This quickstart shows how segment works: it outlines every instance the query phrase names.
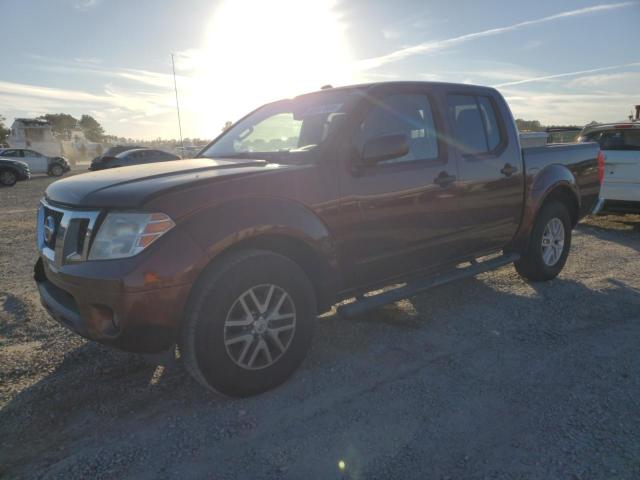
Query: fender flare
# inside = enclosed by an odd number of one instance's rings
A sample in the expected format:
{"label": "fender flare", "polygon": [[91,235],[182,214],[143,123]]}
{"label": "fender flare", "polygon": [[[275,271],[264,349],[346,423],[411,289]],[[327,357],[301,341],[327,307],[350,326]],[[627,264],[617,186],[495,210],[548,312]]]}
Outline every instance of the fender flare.
{"label": "fender flare", "polygon": [[320,288],[327,289],[327,296],[333,296],[341,283],[336,243],[334,237],[327,226],[317,214],[305,206],[293,201],[277,197],[249,197],[218,204],[195,212],[182,221],[186,230],[206,255],[206,259],[202,266],[202,271],[216,259],[229,250],[242,245],[259,244],[261,239],[272,238],[290,239],[305,247],[321,265],[321,279],[316,279]]}
{"label": "fender flare", "polygon": [[552,164],[543,168],[536,174],[528,185],[525,196],[521,225],[508,250],[513,250],[522,252],[527,249],[530,235],[539,212],[546,201],[552,196],[560,193],[565,194],[566,191],[575,202],[579,211],[580,206],[580,197],[579,188],[575,178],[571,171],[565,166],[558,164]]}

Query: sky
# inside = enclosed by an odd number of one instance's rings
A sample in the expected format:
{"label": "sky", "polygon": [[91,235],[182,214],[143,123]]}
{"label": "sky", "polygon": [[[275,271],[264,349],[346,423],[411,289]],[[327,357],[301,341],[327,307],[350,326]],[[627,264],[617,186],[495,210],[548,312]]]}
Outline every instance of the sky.
{"label": "sky", "polygon": [[174,53],[183,137],[216,137],[227,119],[233,122],[263,103],[311,91],[329,83],[335,86],[374,81],[417,80],[470,83],[497,87],[506,98],[516,117],[552,124],[584,124],[593,121],[614,121],[626,118],[640,101],[640,52],[637,47],[640,30],[640,0],[614,1],[590,0],[537,1],[491,0],[386,0],[0,0],[3,46],[0,57],[0,112],[10,125],[14,117],[32,117],[48,113],[90,114],[100,121],[108,134],[140,139],[179,138],[171,59]]}

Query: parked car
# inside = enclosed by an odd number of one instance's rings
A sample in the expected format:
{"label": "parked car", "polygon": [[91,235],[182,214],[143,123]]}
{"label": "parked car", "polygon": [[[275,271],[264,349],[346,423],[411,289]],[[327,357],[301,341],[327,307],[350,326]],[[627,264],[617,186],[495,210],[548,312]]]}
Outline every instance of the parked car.
{"label": "parked car", "polygon": [[[397,82],[328,89],[272,103],[255,110],[216,138],[194,159],[138,166],[65,179],[49,185],[40,207],[37,224],[40,256],[34,268],[42,303],[56,320],[85,337],[129,351],[160,352],[178,343],[185,365],[197,380],[210,389],[232,396],[253,395],[281,384],[298,368],[310,346],[316,314],[329,310],[336,302],[355,297],[357,301],[340,306],[338,314],[348,316],[419,293],[434,286],[512,263],[524,278],[534,281],[551,280],[561,271],[569,254],[572,228],[595,205],[599,190],[598,168],[599,148],[596,143],[544,146],[521,150],[513,117],[503,97],[494,88],[429,82]],[[404,282],[404,286],[376,293],[379,288]]]}
{"label": "parked car", "polygon": [[0,150],[0,157],[8,158],[21,161],[28,164],[31,173],[47,173],[48,176],[58,177],[71,170],[67,159],[61,156],[47,156],[33,150],[17,148],[4,148]]}
{"label": "parked car", "polygon": [[102,154],[96,157],[92,160],[90,165],[89,170],[99,170],[101,165],[105,159],[108,159],[128,150],[138,149],[143,147],[131,145],[117,145],[109,148]]}
{"label": "parked car", "polygon": [[587,142],[598,142],[604,154],[603,182],[600,194],[599,212],[636,213],[640,213],[640,118],[639,120],[612,124],[594,124],[586,126],[580,134],[580,141]]}
{"label": "parked car", "polygon": [[30,173],[29,166],[24,162],[19,161],[6,158],[0,158],[0,185],[5,186],[14,186],[18,181],[27,180],[30,178]]}
{"label": "parked car", "polygon": [[141,148],[136,149],[130,149],[122,152],[112,157],[103,157],[100,163],[92,164],[89,170],[99,170],[127,166],[177,160],[182,159],[179,156],[165,151],[153,149]]}

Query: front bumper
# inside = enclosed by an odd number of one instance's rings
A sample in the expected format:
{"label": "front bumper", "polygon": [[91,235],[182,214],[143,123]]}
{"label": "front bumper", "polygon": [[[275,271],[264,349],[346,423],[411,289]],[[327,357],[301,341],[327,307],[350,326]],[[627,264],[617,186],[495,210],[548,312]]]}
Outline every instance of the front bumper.
{"label": "front bumper", "polygon": [[117,260],[59,262],[60,252],[67,254],[65,247],[53,250],[44,247],[41,242],[40,228],[38,233],[40,254],[34,268],[34,276],[43,305],[57,321],[83,337],[127,351],[145,353],[161,352],[174,343],[182,322],[183,314],[190,290],[203,266],[204,254],[188,235],[175,228],[153,245],[136,256]]}
{"label": "front bumper", "polygon": [[108,291],[96,286],[82,287],[73,283],[64,281],[46,266],[47,260],[39,258],[34,268],[34,277],[39,291],[41,303],[56,321],[85,338],[127,351],[143,353],[153,353],[165,350],[175,342],[190,285],[185,285],[148,290],[142,292]]}

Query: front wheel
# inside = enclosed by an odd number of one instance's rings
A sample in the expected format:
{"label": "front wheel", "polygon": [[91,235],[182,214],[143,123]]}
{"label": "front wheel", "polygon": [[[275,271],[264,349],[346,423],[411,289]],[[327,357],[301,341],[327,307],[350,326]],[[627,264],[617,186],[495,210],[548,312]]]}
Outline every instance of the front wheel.
{"label": "front wheel", "polygon": [[9,170],[0,170],[0,184],[4,186],[14,186],[17,181],[17,176],[13,171]]}
{"label": "front wheel", "polygon": [[235,397],[253,395],[278,386],[290,377],[305,357],[311,341],[316,313],[315,295],[310,281],[302,269],[290,259],[275,253],[259,250],[252,250],[231,254],[210,269],[197,284],[190,299],[181,339],[181,350],[187,370],[204,386],[222,394]]}
{"label": "front wheel", "polygon": [[543,206],[535,222],[527,250],[520,260],[514,264],[519,274],[527,279],[535,281],[543,281],[550,280],[556,277],[564,267],[570,249],[572,224],[569,212],[565,205],[556,201],[551,201]]}

